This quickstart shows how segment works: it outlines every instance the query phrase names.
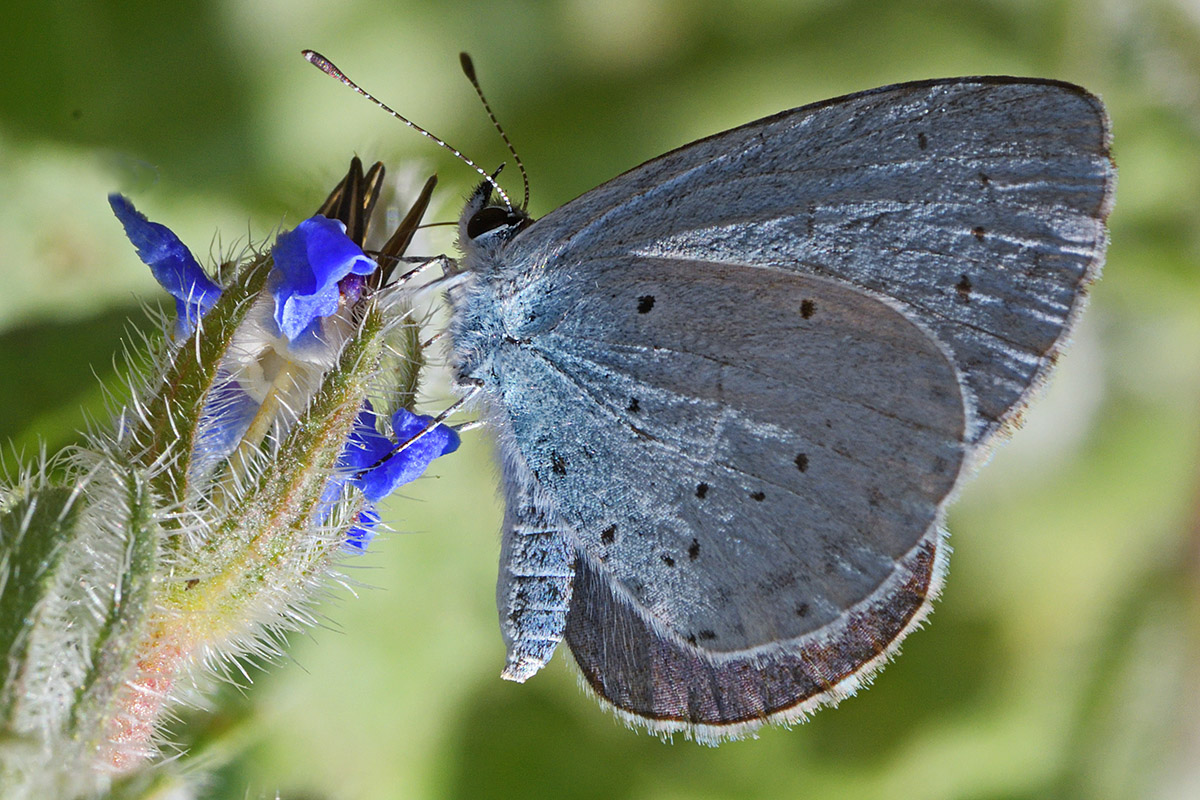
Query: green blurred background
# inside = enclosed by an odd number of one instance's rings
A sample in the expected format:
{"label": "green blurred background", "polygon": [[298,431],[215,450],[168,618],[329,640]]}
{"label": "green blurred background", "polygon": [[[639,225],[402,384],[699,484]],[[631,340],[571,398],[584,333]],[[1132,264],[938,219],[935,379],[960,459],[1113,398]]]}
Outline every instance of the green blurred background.
{"label": "green blurred background", "polygon": [[[471,51],[485,87],[530,168],[535,215],[668,148],[775,111],[851,91],[910,79],[988,73],[1053,77],[1080,83],[1103,97],[1112,114],[1120,173],[1108,265],[1061,370],[1018,434],[967,489],[951,514],[953,556],[948,586],[930,622],[870,689],[799,727],[712,749],[627,731],[580,691],[563,656],[524,687],[499,680],[503,655],[493,602],[500,512],[487,434],[478,434],[390,503],[388,518],[401,533],[380,539],[347,573],[370,588],[336,592],[321,608],[328,626],[293,638],[289,659],[254,677],[246,694],[226,687],[218,714],[185,711],[174,737],[202,748],[216,769],[211,797],[358,798],[885,798],[1200,797],[1200,512],[1197,505],[1200,446],[1200,10],[1194,2],[723,2],[695,0],[611,0],[607,2],[254,2],[187,0],[180,2],[1,2],[0,33],[6,78],[0,84],[0,437],[27,454],[73,441],[87,414],[106,416],[101,390],[126,326],[148,327],[137,305],[162,299],[111,216],[104,194],[126,190],[152,219],[170,224],[200,255],[228,253],[308,216],[355,154],[385,161],[412,181],[436,168],[442,179],[437,219],[454,219],[471,173],[302,61],[300,48],[320,49],[369,89],[488,166],[508,158],[458,70],[457,52]],[[442,406],[435,377],[428,408]]]}

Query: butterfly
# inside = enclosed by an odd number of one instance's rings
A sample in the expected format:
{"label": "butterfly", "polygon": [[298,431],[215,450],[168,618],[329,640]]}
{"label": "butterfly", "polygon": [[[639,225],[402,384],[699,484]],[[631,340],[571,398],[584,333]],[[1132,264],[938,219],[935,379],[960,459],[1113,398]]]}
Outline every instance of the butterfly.
{"label": "butterfly", "polygon": [[853,693],[881,667],[929,612],[946,570],[945,507],[990,445],[1010,428],[1053,366],[1103,263],[1115,177],[1109,121],[1101,101],[1078,86],[1052,80],[968,76],[887,86],[789,110],[683,146],[612,179],[535,221],[485,180],[469,198],[459,224],[461,282],[451,292],[454,370],[461,391],[476,398],[497,439],[505,504],[497,601],[507,656],[504,677],[523,682],[545,666],[564,639],[589,688],[625,722],[710,743],[751,734],[765,723],[792,723]]}

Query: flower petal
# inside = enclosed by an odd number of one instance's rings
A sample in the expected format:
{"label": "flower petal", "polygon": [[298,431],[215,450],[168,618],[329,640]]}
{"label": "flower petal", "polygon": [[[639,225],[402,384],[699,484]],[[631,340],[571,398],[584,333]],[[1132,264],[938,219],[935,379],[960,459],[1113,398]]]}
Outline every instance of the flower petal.
{"label": "flower petal", "polygon": [[379,433],[376,426],[377,417],[368,401],[356,419],[354,428],[339,459],[336,471],[325,488],[318,519],[323,521],[347,482],[357,486],[368,501],[347,534],[346,544],[350,549],[365,550],[373,535],[380,518],[374,505],[399,487],[419,477],[434,459],[458,449],[459,437],[453,429],[440,424],[403,450],[395,452],[397,445],[404,443],[423,430],[434,418],[430,416],[419,416],[401,408],[392,415],[396,441]]}
{"label": "flower petal", "polygon": [[355,523],[347,532],[345,545],[348,550],[364,552],[376,534],[376,529],[380,521],[379,513],[373,505],[368,504],[361,510]]}
{"label": "flower petal", "polygon": [[236,450],[258,412],[261,405],[246,392],[238,381],[223,373],[219,373],[218,380],[207,397],[201,418],[199,432],[193,447],[192,462],[189,468],[189,477],[194,483],[198,483]]}
{"label": "flower petal", "polygon": [[[435,458],[455,451],[459,445],[459,436],[453,429],[439,423],[435,428],[382,462],[377,458],[355,482],[370,502],[378,502],[401,486],[418,478]],[[399,409],[393,414],[392,422],[396,437],[396,445],[389,444],[389,452],[394,451],[396,446],[407,442],[427,427],[434,417],[418,415],[404,409]]]}
{"label": "flower petal", "polygon": [[345,233],[345,224],[318,215],[301,222],[295,229],[279,236],[273,249],[274,267],[270,280],[271,292],[275,299],[275,320],[281,332],[291,341],[315,333],[320,318],[333,314],[338,308],[340,294],[338,282],[350,274],[369,275],[378,267]]}
{"label": "flower petal", "polygon": [[369,400],[359,413],[350,436],[338,462],[339,472],[358,473],[371,467],[388,456],[395,444],[387,437],[378,432],[375,414]]}
{"label": "flower petal", "polygon": [[197,320],[214,306],[222,290],[205,272],[190,251],[172,231],[162,224],[151,222],[133,206],[129,199],[113,192],[108,198],[111,206],[141,260],[150,267],[153,275],[163,288],[176,298],[177,314],[177,335],[181,337],[188,335],[194,327]]}

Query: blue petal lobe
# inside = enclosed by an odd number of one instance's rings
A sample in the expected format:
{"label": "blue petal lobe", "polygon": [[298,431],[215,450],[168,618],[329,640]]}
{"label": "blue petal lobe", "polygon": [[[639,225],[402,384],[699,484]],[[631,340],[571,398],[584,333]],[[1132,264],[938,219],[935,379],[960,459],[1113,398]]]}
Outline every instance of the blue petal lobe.
{"label": "blue petal lobe", "polygon": [[350,274],[369,275],[378,267],[345,233],[345,224],[318,215],[301,222],[295,229],[279,236],[272,251],[274,262],[270,285],[275,301],[275,320],[281,332],[292,342],[303,336],[314,334],[320,318],[331,315],[337,310],[340,293],[338,282]]}
{"label": "blue petal lobe", "polygon": [[377,431],[376,416],[370,403],[366,402],[357,417],[352,431],[338,462],[339,472],[350,472],[356,474],[371,467],[380,461],[388,457],[395,444],[387,437]]}
{"label": "blue petal lobe", "polygon": [[366,505],[360,512],[356,522],[349,530],[346,537],[346,548],[354,551],[361,552],[365,551],[375,535],[377,526],[380,522],[380,517],[376,508],[372,505]]}
{"label": "blue petal lobe", "polygon": [[376,416],[371,405],[367,401],[356,419],[353,430],[339,459],[336,472],[325,488],[319,518],[322,522],[346,483],[359,487],[368,502],[347,535],[347,547],[363,550],[374,535],[374,529],[379,520],[375,504],[399,487],[419,477],[434,459],[458,449],[459,437],[453,429],[440,424],[397,453],[396,448],[425,429],[434,417],[416,415],[403,409],[394,412],[392,422],[396,437],[395,441],[379,433],[376,426]]}
{"label": "blue petal lobe", "polygon": [[[405,484],[419,477],[434,459],[458,449],[459,443],[458,434],[446,425],[438,425],[381,463],[377,459],[373,466],[358,479],[357,483],[367,499],[373,502],[377,502]],[[393,413],[392,422],[396,437],[396,445],[389,445],[389,451],[394,450],[397,445],[403,445],[427,427],[434,418],[430,416],[415,415],[403,408]]]}
{"label": "blue petal lobe", "polygon": [[190,251],[172,231],[162,224],[151,222],[135,208],[129,199],[114,192],[108,199],[113,210],[142,261],[150,267],[153,275],[163,288],[176,298],[177,314],[177,335],[187,335],[194,327],[195,323],[215,305],[222,290],[205,272]]}

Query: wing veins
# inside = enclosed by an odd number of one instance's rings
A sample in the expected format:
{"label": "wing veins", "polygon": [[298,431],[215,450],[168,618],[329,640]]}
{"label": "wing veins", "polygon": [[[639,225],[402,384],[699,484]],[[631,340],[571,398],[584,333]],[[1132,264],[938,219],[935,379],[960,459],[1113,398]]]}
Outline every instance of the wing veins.
{"label": "wing veins", "polygon": [[[937,429],[872,406],[862,401],[795,383],[770,374],[753,369],[741,364],[735,364],[715,357],[680,349],[656,345],[642,345],[611,342],[601,339],[574,334],[559,334],[563,338],[600,344],[617,352],[646,353],[670,353],[690,356],[733,370],[742,370],[754,376],[776,382],[787,388],[802,392],[828,397],[848,405],[857,406],[885,418],[892,419],[914,429],[938,433]],[[632,377],[629,372],[612,367],[607,367],[582,356],[571,354],[571,358],[614,373]],[[698,400],[702,398],[676,393],[681,398]],[[735,408],[719,401],[714,401],[727,408]],[[753,424],[770,424],[754,421]]]}

